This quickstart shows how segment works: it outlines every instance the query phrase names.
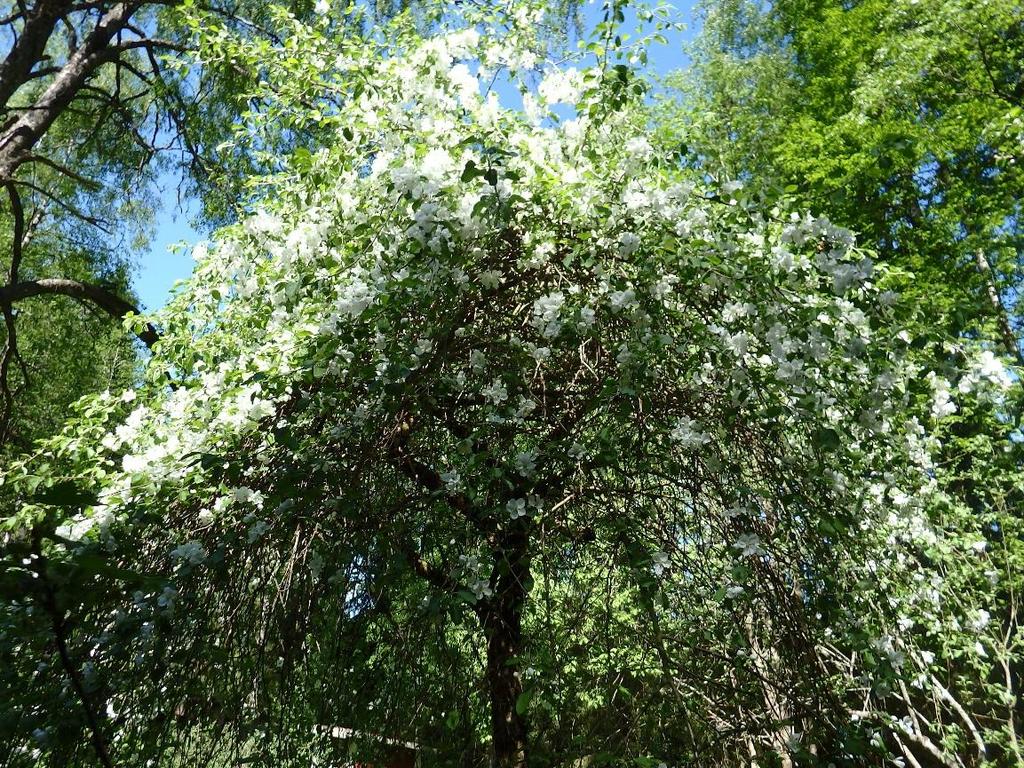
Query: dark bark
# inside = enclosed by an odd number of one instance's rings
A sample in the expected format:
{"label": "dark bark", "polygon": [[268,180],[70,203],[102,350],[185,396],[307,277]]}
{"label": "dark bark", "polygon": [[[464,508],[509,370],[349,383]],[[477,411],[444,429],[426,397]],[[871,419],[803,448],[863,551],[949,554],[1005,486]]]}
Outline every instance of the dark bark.
{"label": "dark bark", "polygon": [[[486,683],[490,702],[492,746],[496,768],[526,768],[528,752],[528,727],[526,718],[517,708],[523,688],[518,666],[523,648],[522,619],[531,581],[529,553],[530,523],[528,518],[520,518],[503,527],[495,525],[495,520],[474,506],[470,498],[460,493],[448,491],[436,470],[407,452],[413,419],[404,413],[395,429],[389,453],[395,460],[395,467],[418,487],[444,499],[452,509],[486,534],[493,547],[494,562],[489,581],[493,594],[474,606],[486,639]],[[447,567],[437,568],[425,560],[411,547],[405,553],[412,571],[443,593],[453,594],[460,590],[460,585],[449,576]]]}
{"label": "dark bark", "polygon": [[519,713],[517,706],[523,687],[518,668],[518,658],[523,649],[522,616],[530,579],[528,556],[528,523],[524,518],[512,523],[511,529],[500,536],[493,581],[494,594],[483,609],[481,615],[487,646],[487,683],[490,695],[492,742],[496,768],[524,768],[527,764],[527,725],[525,716]]}

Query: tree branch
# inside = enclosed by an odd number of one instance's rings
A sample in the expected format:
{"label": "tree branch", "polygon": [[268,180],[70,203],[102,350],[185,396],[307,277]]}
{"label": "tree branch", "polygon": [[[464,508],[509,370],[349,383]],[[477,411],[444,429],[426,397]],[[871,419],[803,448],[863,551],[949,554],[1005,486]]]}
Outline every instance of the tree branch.
{"label": "tree branch", "polygon": [[[97,191],[102,188],[102,184],[95,180],[87,178],[67,167],[43,155],[31,154],[27,156],[26,162],[31,163],[40,163],[47,166],[61,174],[66,176],[77,182],[90,191]],[[13,188],[13,183],[7,186]]]}
{"label": "tree branch", "polygon": [[[138,310],[134,305],[102,287],[65,278],[44,278],[44,279],[24,281],[0,287],[0,305],[9,305],[17,301],[36,296],[51,295],[63,295],[90,302],[112,316],[121,319],[130,314],[138,314]],[[147,323],[141,331],[137,331],[136,335],[146,346],[151,348],[159,338],[159,333],[152,324]]]}
{"label": "tree branch", "polygon": [[[70,9],[71,3],[64,0],[41,0],[27,13],[21,34],[0,67],[0,107],[5,106],[11,97],[29,78],[29,73],[39,63],[58,20]],[[9,23],[8,19],[2,23]]]}
{"label": "tree branch", "polygon": [[50,616],[52,629],[62,667],[82,705],[89,729],[91,743],[98,759],[105,768],[112,768],[113,764],[100,728],[99,719],[81,678],[80,672],[72,661],[67,644],[67,627],[63,611],[58,605],[55,592],[46,572],[46,560],[42,555],[38,539],[34,543],[34,550],[37,556],[37,572],[43,587],[43,604]]}
{"label": "tree branch", "polygon": [[[134,3],[118,3],[104,13],[78,50],[74,52],[35,103],[34,108],[6,125],[0,138],[0,180],[9,180],[30,151],[79,92],[95,69],[114,55],[119,55],[127,44],[110,49],[110,43],[118,32],[126,25],[138,6]],[[0,98],[4,95],[4,87],[14,88],[31,69],[21,72],[22,66],[12,66],[10,80],[0,81]],[[56,23],[56,16],[48,28],[47,37]],[[141,41],[131,41],[135,47],[141,47]]]}
{"label": "tree branch", "polygon": [[61,199],[54,194],[43,188],[33,183],[20,179],[18,179],[8,183],[24,186],[36,192],[53,202],[75,217],[109,234],[110,232],[105,221],[85,213],[79,210],[69,203]]}
{"label": "tree branch", "polygon": [[[6,339],[0,363],[0,390],[3,396],[3,410],[0,416],[0,444],[6,441],[14,407],[14,396],[11,390],[9,381],[11,360],[15,360],[19,363],[25,382],[28,382],[28,369],[18,350],[16,321],[9,302],[0,302],[0,309],[3,315],[6,332]],[[15,185],[7,183],[6,187],[9,197],[14,224],[11,248],[11,260],[9,270],[9,282],[16,283],[22,258],[25,229],[24,209]]]}
{"label": "tree branch", "polygon": [[17,282],[22,257],[25,229],[24,208],[19,194],[16,187],[13,183],[9,183],[4,186],[8,192],[14,223],[11,250],[11,259],[8,282],[12,284]]}

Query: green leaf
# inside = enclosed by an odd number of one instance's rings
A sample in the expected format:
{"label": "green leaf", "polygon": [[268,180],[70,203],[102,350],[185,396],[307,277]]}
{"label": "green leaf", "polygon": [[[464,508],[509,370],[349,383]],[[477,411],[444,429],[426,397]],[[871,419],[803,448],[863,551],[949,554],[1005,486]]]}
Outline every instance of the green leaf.
{"label": "green leaf", "polygon": [[515,706],[516,712],[519,716],[525,715],[534,696],[535,692],[535,688],[528,688],[521,693],[517,698]]}
{"label": "green leaf", "polygon": [[60,482],[37,493],[31,500],[36,503],[58,506],[81,507],[97,503],[97,498],[94,492],[80,488],[74,481],[68,480]]}
{"label": "green leaf", "polygon": [[825,450],[830,451],[834,451],[840,446],[841,442],[840,435],[833,428],[826,428],[816,431],[815,439],[819,446]]}

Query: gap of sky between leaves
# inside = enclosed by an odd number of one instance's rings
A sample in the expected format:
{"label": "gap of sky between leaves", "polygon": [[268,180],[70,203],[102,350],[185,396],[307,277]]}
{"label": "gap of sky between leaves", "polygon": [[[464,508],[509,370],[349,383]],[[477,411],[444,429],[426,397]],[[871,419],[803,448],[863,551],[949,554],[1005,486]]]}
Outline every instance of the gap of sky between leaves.
{"label": "gap of sky between leaves", "polygon": [[[185,279],[191,274],[194,263],[190,254],[191,245],[204,239],[204,235],[191,226],[200,209],[196,199],[178,197],[178,176],[172,172],[166,172],[159,180],[160,202],[154,234],[147,254],[142,254],[134,283],[135,290],[144,311],[155,311],[166,303],[176,282]],[[688,59],[682,47],[694,37],[698,20],[695,13],[696,0],[677,0],[673,5],[687,25],[685,32],[666,33],[667,45],[654,44],[648,51],[648,67],[655,75],[663,75],[686,66]],[[582,7],[582,33],[584,37],[601,21],[603,9],[600,0],[587,0]],[[519,94],[503,84],[495,84],[496,89],[503,104],[510,106],[520,104]],[[635,30],[637,26],[635,16],[628,12],[623,31]],[[189,247],[174,247],[182,244]]]}

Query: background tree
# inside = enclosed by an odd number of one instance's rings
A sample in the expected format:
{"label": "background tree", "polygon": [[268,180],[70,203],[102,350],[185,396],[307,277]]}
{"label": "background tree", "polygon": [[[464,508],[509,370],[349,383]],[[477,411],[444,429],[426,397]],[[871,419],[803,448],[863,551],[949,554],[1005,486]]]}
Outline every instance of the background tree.
{"label": "background tree", "polygon": [[908,271],[901,288],[929,308],[931,325],[949,336],[981,335],[998,341],[1004,352],[1020,362],[1018,314],[1014,309],[1021,277],[1021,112],[1024,95],[1024,16],[1017,2],[947,0],[843,3],[826,0],[800,0],[771,3],[727,0],[705,4],[702,34],[686,82],[687,141],[699,164],[718,175],[788,187],[797,199],[859,233],[885,261]]}

